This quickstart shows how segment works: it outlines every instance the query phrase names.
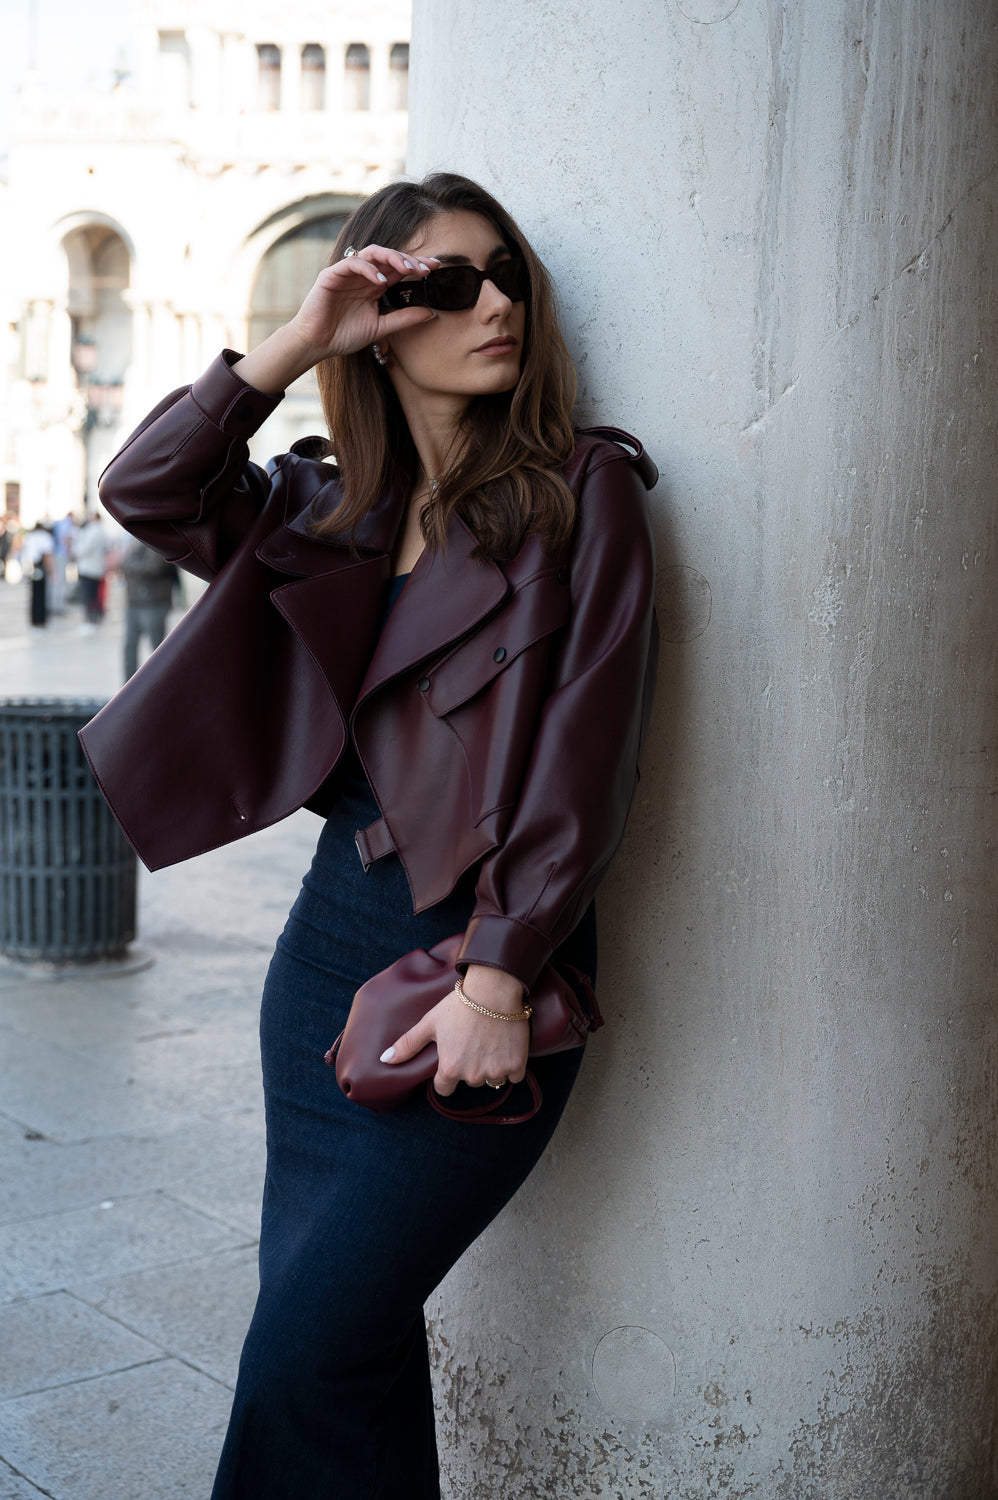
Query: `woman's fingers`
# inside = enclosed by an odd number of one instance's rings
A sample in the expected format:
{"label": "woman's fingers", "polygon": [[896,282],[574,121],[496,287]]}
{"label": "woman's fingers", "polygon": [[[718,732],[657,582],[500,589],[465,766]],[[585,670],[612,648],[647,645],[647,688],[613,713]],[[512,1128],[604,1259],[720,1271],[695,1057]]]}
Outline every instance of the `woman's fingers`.
{"label": "woman's fingers", "polygon": [[433,257],[410,256],[383,246],[370,245],[350,256],[342,258],[329,268],[339,276],[360,276],[382,286],[407,278],[421,279],[438,266],[440,261]]}
{"label": "woman's fingers", "polygon": [[433,1079],[433,1086],[436,1093],[444,1098],[454,1094],[460,1079],[444,1073],[438,1070]]}
{"label": "woman's fingers", "polygon": [[422,323],[430,321],[436,317],[436,313],[431,309],[424,307],[415,307],[391,311],[382,315],[379,330],[379,339],[386,338],[406,328],[417,326]]}
{"label": "woman's fingers", "polygon": [[439,1061],[433,1081],[436,1092],[445,1097],[451,1095],[462,1080],[473,1087],[483,1087],[489,1079],[494,1084],[508,1080],[513,1083],[521,1082],[526,1073],[529,1034],[526,1028],[474,1015],[450,993],[381,1055],[381,1061],[389,1066],[407,1062],[433,1041],[437,1045]]}
{"label": "woman's fingers", "polygon": [[409,1061],[435,1039],[429,1013],[381,1054],[380,1062],[390,1064],[397,1064]]}
{"label": "woman's fingers", "polygon": [[371,244],[335,264],[340,265],[354,262],[371,263],[381,267],[382,271],[395,270],[398,278],[425,275],[440,264],[437,258],[411,254],[375,244]]}
{"label": "woman's fingers", "polygon": [[347,286],[358,289],[358,282],[369,282],[379,295],[388,283],[388,275],[371,261],[358,255],[337,262],[320,273],[321,278],[329,281],[331,289],[343,290]]}

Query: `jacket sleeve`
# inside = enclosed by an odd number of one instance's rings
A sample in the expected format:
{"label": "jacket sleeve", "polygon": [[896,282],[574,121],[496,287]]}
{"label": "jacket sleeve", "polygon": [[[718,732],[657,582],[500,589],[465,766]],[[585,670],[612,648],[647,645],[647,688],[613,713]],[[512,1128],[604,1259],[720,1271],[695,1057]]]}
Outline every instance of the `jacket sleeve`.
{"label": "jacket sleeve", "polygon": [[193,385],[172,392],[143,421],[104,471],[98,488],[102,503],[126,530],[176,564],[205,579],[214,577],[266,503],[272,483],[267,472],[249,461],[248,440],[283,398],[256,391],[230,368],[242,356],[226,349]]}
{"label": "jacket sleeve", "polygon": [[638,773],[638,756],[650,711],[657,657],[657,629],[653,612],[654,545],[644,487],[628,456],[602,457],[586,477],[580,494],[578,527],[571,557],[572,614],[555,658],[551,689],[543,708],[522,791],[502,845],[484,860],[476,890],[476,905],[457,961],[463,970],[470,963],[498,967],[518,977],[529,991],[543,965],[580,919],[621,840]]}

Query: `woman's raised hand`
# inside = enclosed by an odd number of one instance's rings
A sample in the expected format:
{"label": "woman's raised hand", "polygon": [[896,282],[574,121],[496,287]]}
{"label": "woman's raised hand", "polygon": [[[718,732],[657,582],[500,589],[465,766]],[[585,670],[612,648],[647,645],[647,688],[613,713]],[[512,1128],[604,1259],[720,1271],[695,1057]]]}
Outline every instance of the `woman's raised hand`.
{"label": "woman's raised hand", "polygon": [[434,257],[417,257],[374,244],[321,270],[294,317],[233,365],[233,371],[254,388],[269,394],[281,394],[291,383],[326,357],[353,353],[400,330],[432,319],[436,313],[425,307],[402,308],[382,314],[377,304],[386,287],[408,277],[421,279],[440,264]]}
{"label": "woman's raised hand", "polygon": [[394,310],[386,314],[380,312],[377,302],[387,287],[407,277],[423,277],[440,263],[433,258],[422,258],[376,245],[369,246],[336,262],[321,271],[291,323],[304,345],[315,352],[315,362],[325,357],[352,353],[400,329],[433,319],[433,311],[424,307]]}

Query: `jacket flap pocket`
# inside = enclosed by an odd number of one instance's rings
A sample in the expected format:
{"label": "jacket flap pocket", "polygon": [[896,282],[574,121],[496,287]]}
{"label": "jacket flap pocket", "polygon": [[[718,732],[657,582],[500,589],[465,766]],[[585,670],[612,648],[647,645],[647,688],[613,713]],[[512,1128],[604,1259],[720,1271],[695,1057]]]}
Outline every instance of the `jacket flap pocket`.
{"label": "jacket flap pocket", "polygon": [[446,715],[484,688],[532,644],[563,626],[570,616],[570,594],[567,571],[551,569],[531,579],[515,592],[504,607],[480,626],[473,635],[426,673],[429,683],[426,696],[431,709],[436,716]]}

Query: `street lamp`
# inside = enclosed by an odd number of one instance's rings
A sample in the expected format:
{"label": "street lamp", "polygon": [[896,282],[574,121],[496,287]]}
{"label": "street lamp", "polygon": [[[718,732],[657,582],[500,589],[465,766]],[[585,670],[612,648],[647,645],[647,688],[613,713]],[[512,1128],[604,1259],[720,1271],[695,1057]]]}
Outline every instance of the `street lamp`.
{"label": "street lamp", "polygon": [[81,427],[84,445],[86,472],[84,495],[85,509],[89,512],[89,492],[91,457],[91,433],[96,426],[113,427],[122,409],[124,390],[122,379],[112,381],[93,379],[99,357],[97,343],[91,335],[78,332],[71,343],[71,360],[86,407]]}
{"label": "street lamp", "polygon": [[98,353],[95,340],[87,334],[75,333],[71,348],[71,361],[77,376],[79,388],[86,404],[86,409],[81,428],[84,451],[84,511],[88,516],[90,511],[89,495],[90,473],[90,434],[96,420],[90,400],[90,378],[96,368]]}

